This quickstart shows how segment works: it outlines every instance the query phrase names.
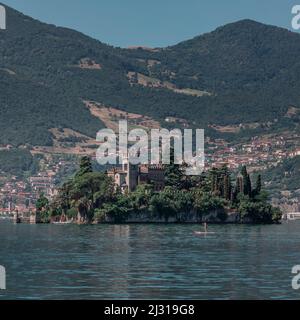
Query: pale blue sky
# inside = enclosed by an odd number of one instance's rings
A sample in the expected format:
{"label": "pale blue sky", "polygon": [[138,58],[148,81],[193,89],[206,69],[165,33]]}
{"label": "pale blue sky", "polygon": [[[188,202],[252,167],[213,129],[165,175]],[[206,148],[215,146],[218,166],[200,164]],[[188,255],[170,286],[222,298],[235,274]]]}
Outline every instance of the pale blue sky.
{"label": "pale blue sky", "polygon": [[171,45],[203,33],[211,31],[224,24],[246,18],[252,19],[269,24],[285,27],[290,29],[292,16],[291,11],[293,5],[300,4],[300,0],[189,0],[0,0],[5,4],[42,21],[78,30],[111,45],[126,47],[133,45],[141,45],[156,47]]}

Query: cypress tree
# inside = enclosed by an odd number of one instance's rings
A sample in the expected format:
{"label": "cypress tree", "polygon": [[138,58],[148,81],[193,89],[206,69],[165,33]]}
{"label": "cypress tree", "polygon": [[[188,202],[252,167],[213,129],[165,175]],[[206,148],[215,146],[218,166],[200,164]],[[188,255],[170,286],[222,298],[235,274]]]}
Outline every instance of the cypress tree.
{"label": "cypress tree", "polygon": [[252,188],[250,176],[248,173],[247,177],[247,181],[246,185],[247,195],[250,197],[252,197]]}
{"label": "cypress tree", "polygon": [[224,197],[226,200],[230,200],[231,196],[231,184],[229,175],[226,174],[224,177]]}
{"label": "cypress tree", "polygon": [[243,178],[244,189],[243,192],[245,195],[251,196],[252,191],[251,180],[249,174],[248,174],[246,166],[243,166],[241,172],[241,174]]}
{"label": "cypress tree", "polygon": [[262,179],[261,175],[258,175],[257,178],[256,182],[256,186],[253,192],[254,196],[259,195],[261,193],[262,185]]}
{"label": "cypress tree", "polygon": [[170,164],[165,166],[165,185],[168,186],[173,187],[177,189],[181,189],[182,188],[184,183],[183,180],[183,173],[180,165],[176,164],[175,163],[175,155],[174,148],[171,148],[170,153]]}
{"label": "cypress tree", "polygon": [[90,158],[86,156],[85,156],[81,158],[79,171],[77,172],[76,177],[79,177],[85,175],[86,173],[90,173],[93,172],[92,164]]}

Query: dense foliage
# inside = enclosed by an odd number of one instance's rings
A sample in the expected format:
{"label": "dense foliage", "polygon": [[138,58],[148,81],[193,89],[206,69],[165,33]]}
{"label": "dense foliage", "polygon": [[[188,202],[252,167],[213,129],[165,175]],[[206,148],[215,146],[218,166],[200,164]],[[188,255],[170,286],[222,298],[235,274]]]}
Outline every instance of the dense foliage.
{"label": "dense foliage", "polygon": [[0,151],[0,171],[8,175],[13,175],[20,176],[27,172],[31,173],[31,174],[35,173],[38,168],[38,161],[31,154],[28,150],[24,149],[13,149],[9,150],[4,150]]}
{"label": "dense foliage", "polygon": [[79,170],[74,177],[62,186],[58,195],[50,206],[48,211],[49,217],[63,216],[72,219],[77,219],[78,223],[104,222],[110,219],[115,222],[124,222],[130,213],[141,214],[146,214],[153,217],[157,217],[166,221],[173,216],[180,222],[180,213],[193,213],[203,219],[213,212],[217,213],[218,221],[226,221],[227,213],[232,210],[239,214],[239,222],[269,223],[278,222],[281,217],[280,211],[274,208],[268,203],[266,194],[261,190],[261,177],[257,179],[256,186],[252,188],[250,178],[245,167],[241,170],[244,177],[239,180],[234,187],[232,183],[230,173],[226,167],[215,169],[198,177],[188,177],[182,174],[178,174],[179,180],[175,179],[174,172],[178,172],[181,168],[173,164],[166,167],[165,171],[167,186],[160,192],[155,192],[151,184],[139,185],[134,192],[124,194],[115,186],[113,181],[106,174],[92,171],[91,162],[85,157],[81,162]]}
{"label": "dense foliage", "polygon": [[284,160],[281,164],[269,169],[263,173],[264,180],[268,182],[268,189],[275,193],[279,193],[284,190],[287,190],[293,192],[299,191],[300,189],[299,180],[300,182],[300,156]]}

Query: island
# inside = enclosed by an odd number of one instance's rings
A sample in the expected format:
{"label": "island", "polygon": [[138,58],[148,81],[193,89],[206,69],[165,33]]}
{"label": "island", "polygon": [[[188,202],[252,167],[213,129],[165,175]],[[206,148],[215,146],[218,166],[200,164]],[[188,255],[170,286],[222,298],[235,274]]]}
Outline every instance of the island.
{"label": "island", "polygon": [[80,162],[80,167],[76,174],[61,186],[57,195],[51,202],[42,194],[36,204],[36,222],[45,223],[76,223],[80,224],[131,223],[234,223],[270,224],[280,223],[283,214],[280,209],[272,206],[268,201],[268,194],[263,188],[262,180],[260,174],[256,178],[254,187],[246,167],[244,165],[233,184],[232,174],[226,166],[215,168],[205,172],[200,176],[185,176],[184,171],[184,166],[176,165],[173,161],[170,165],[151,167],[153,166],[134,166],[128,163],[123,164],[121,168],[112,168],[104,172],[94,172],[90,157],[83,157]]}

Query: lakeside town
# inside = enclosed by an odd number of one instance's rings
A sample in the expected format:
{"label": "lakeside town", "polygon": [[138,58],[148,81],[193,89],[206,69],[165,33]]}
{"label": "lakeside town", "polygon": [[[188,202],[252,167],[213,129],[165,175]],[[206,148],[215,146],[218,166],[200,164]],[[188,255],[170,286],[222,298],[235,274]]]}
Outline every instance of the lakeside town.
{"label": "lakeside town", "polygon": [[[0,175],[0,215],[12,215],[17,212],[21,215],[29,212],[34,213],[36,209],[36,201],[42,194],[51,201],[56,196],[61,185],[76,170],[78,159],[75,155],[57,154],[48,153],[39,158],[38,169],[34,175],[25,176],[20,177],[12,175],[7,175],[4,171]],[[300,135],[295,133],[288,132],[260,137],[254,137],[248,142],[236,144],[230,143],[222,139],[216,139],[206,138],[205,170],[226,166],[233,172],[237,172],[239,168],[246,165],[248,169],[249,173],[261,172],[269,168],[278,166],[283,160],[293,158],[300,155]],[[272,203],[290,212],[295,212],[300,210],[300,195],[291,197],[291,192],[282,190],[280,199],[276,198],[272,198]],[[1,150],[8,150],[12,148],[11,146],[1,146]],[[268,180],[264,186],[268,191]],[[91,158],[96,162],[95,156]]]}

